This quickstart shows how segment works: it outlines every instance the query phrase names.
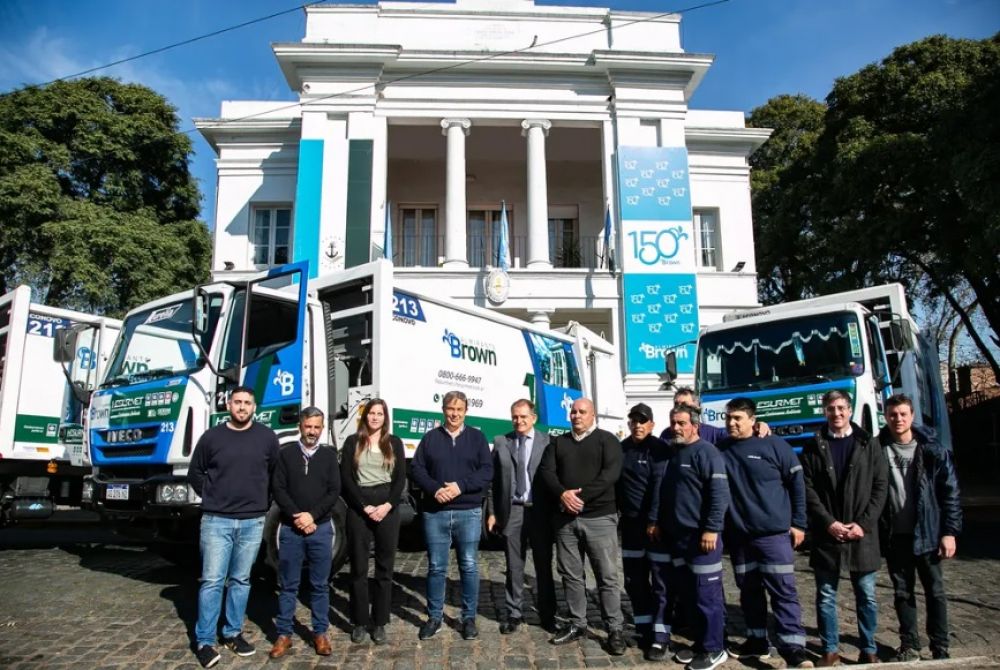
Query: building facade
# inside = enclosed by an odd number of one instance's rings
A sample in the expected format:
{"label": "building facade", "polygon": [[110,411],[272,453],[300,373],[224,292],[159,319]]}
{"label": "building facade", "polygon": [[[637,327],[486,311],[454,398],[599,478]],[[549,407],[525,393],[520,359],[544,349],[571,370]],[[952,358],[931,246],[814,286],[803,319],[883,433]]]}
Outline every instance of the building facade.
{"label": "building facade", "polygon": [[[245,274],[293,260],[308,259],[314,276],[380,258],[389,243],[399,284],[410,289],[492,309],[554,328],[577,320],[619,346],[628,400],[648,402],[665,422],[668,395],[659,389],[665,351],[677,351],[682,384],[692,380],[694,345],[699,326],[716,322],[729,310],[757,305],[748,157],[769,136],[766,130],[745,128],[742,112],[689,110],[689,104],[713,57],[683,52],[680,41],[680,17],[592,8],[535,6],[531,0],[459,0],[454,4],[395,2],[307,7],[303,41],[273,44],[274,55],[299,102],[224,101],[219,118],[196,120],[217,155],[218,176],[213,269],[217,278]],[[490,275],[508,249],[510,271]],[[506,246],[499,224],[508,222]]]}

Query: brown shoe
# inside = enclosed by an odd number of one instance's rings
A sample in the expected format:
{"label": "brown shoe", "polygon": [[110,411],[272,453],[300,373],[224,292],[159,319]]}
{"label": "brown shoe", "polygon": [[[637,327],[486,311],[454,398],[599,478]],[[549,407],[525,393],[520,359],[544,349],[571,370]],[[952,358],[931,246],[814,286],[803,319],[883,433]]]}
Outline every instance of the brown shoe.
{"label": "brown shoe", "polygon": [[839,666],[841,663],[841,658],[838,652],[830,652],[828,653],[824,653],[816,664],[817,667],[830,667]]}
{"label": "brown shoe", "polygon": [[859,664],[874,664],[881,663],[881,661],[875,653],[867,652],[862,652],[859,657]]}
{"label": "brown shoe", "polygon": [[290,636],[283,635],[279,635],[269,653],[269,657],[273,659],[279,658],[285,655],[292,646],[292,640]]}
{"label": "brown shoe", "polygon": [[314,641],[314,646],[317,654],[323,656],[329,656],[332,652],[332,648],[329,640],[326,634],[315,634]]}

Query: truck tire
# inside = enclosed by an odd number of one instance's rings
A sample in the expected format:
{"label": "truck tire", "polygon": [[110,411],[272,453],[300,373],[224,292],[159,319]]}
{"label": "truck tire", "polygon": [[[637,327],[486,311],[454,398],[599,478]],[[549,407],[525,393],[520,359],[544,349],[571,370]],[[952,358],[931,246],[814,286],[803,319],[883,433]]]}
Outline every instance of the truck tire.
{"label": "truck tire", "polygon": [[[331,582],[346,562],[347,558],[346,525],[346,504],[339,498],[332,513],[332,521],[334,525],[334,537],[332,549],[332,560],[330,578]],[[260,553],[263,563],[277,575],[279,550],[278,534],[280,527],[280,513],[276,503],[272,505],[265,518],[263,537],[263,546]]]}

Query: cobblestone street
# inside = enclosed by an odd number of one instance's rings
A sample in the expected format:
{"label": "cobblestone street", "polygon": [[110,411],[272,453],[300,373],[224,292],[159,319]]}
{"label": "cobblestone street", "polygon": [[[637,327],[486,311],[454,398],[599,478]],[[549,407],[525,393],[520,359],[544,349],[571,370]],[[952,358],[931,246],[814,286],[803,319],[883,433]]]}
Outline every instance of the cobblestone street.
{"label": "cobblestone street", "polygon": [[[75,522],[0,531],[0,668],[198,668],[189,644],[196,614],[197,581],[193,570],[179,568],[142,547],[120,542],[94,523]],[[296,639],[292,655],[280,661],[269,661],[266,654],[274,635],[272,622],[276,607],[273,582],[265,576],[255,577],[245,634],[259,649],[253,658],[239,658],[223,649],[219,668],[423,668],[572,668],[646,665],[638,648],[621,657],[610,657],[603,648],[596,601],[592,593],[591,639],[561,647],[552,646],[543,630],[532,625],[506,637],[498,634],[498,613],[503,601],[503,557],[497,550],[481,553],[480,640],[467,643],[450,627],[428,642],[417,641],[417,624],[423,620],[423,576],[427,563],[422,551],[404,551],[399,553],[390,640],[386,646],[351,645],[348,638],[346,584],[342,575],[335,580],[332,602],[333,656],[318,658],[302,639]],[[967,660],[950,662],[950,667],[980,667],[995,663],[1000,646],[1000,527],[995,508],[971,512],[967,535],[959,541],[959,558],[947,564],[946,574],[953,639],[952,654]],[[878,579],[880,655],[886,660],[897,643],[889,579],[883,570]],[[797,573],[806,626],[812,645],[816,638],[811,572],[805,555],[798,556]],[[841,588],[842,650],[848,660],[858,657],[853,643],[856,626],[849,586]],[[726,570],[730,636],[739,637],[741,627],[735,588],[727,561]],[[458,616],[457,572],[453,560],[445,618]],[[308,610],[300,605],[299,620],[308,622]],[[730,660],[724,668],[742,668],[740,661]]]}

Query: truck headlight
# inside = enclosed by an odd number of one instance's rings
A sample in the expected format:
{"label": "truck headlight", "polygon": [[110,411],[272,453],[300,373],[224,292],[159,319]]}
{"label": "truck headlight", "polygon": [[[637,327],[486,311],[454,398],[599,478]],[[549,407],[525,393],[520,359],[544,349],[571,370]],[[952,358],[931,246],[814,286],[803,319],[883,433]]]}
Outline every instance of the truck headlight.
{"label": "truck headlight", "polygon": [[170,483],[157,485],[157,502],[167,504],[186,504],[190,502],[200,502],[200,498],[196,495],[187,483]]}
{"label": "truck headlight", "polygon": [[93,481],[88,479],[83,481],[82,487],[81,498],[83,502],[89,503],[93,501],[93,496],[94,488]]}

